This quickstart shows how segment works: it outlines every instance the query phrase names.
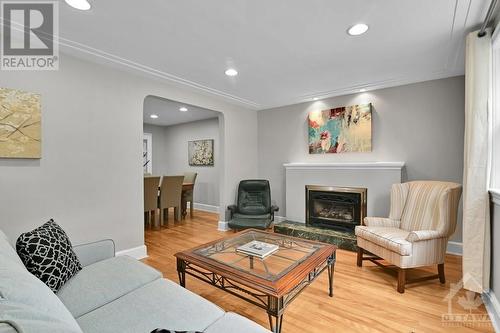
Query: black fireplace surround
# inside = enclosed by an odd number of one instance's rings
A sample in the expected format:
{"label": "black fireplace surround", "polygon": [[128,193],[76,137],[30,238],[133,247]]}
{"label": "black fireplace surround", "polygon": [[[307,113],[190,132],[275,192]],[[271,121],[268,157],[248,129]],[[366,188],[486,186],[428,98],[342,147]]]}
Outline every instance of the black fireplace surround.
{"label": "black fireplace surround", "polygon": [[311,226],[327,228],[345,232],[354,233],[354,229],[356,225],[361,225],[364,217],[366,216],[366,209],[367,189],[365,188],[324,186],[310,185],[306,185],[306,225]]}

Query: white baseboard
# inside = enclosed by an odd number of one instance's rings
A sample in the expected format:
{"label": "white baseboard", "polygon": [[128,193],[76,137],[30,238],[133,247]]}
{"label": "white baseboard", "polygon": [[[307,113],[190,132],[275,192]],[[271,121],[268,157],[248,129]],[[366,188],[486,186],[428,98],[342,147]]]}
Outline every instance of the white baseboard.
{"label": "white baseboard", "polygon": [[463,252],[463,244],[460,242],[449,241],[447,247],[447,252],[448,254],[452,254],[462,256]]}
{"label": "white baseboard", "polygon": [[275,215],[274,218],[274,223],[277,224],[278,224],[285,221],[286,219],[287,218],[283,216],[279,216]]}
{"label": "white baseboard", "polygon": [[230,230],[229,225],[228,227],[228,222],[226,221],[219,221],[218,224],[218,230],[221,231],[226,231]]}
{"label": "white baseboard", "polygon": [[500,332],[500,304],[493,291],[489,290],[481,295],[490,318],[493,327],[495,331],[496,332]]}
{"label": "white baseboard", "polygon": [[138,260],[143,259],[148,257],[147,252],[147,248],[145,245],[141,245],[143,246],[140,246],[116,252],[115,256],[122,256],[126,255],[134,258]]}
{"label": "white baseboard", "polygon": [[219,206],[210,205],[199,203],[194,203],[194,209],[202,211],[217,213],[219,212]]}

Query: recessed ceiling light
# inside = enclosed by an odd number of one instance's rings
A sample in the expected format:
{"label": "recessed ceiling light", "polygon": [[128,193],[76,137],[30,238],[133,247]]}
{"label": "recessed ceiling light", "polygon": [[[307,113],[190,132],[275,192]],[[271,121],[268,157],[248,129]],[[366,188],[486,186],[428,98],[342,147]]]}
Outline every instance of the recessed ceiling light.
{"label": "recessed ceiling light", "polygon": [[313,99],[314,101],[318,100],[318,97],[314,97]]}
{"label": "recessed ceiling light", "polygon": [[70,6],[76,9],[81,10],[89,10],[91,7],[90,3],[86,0],[65,0],[66,3]]}
{"label": "recessed ceiling light", "polygon": [[151,114],[150,117],[150,118],[155,119],[159,118],[157,117],[159,116],[155,114]]}
{"label": "recessed ceiling light", "polygon": [[189,110],[185,107],[182,107],[178,110],[182,112],[186,112]]}
{"label": "recessed ceiling light", "polygon": [[233,68],[230,68],[225,71],[225,75],[233,77],[231,76],[235,76],[238,75],[238,71],[237,70]]}
{"label": "recessed ceiling light", "polygon": [[359,88],[359,92],[366,92],[366,89],[365,88],[361,88],[360,90]]}
{"label": "recessed ceiling light", "polygon": [[368,25],[361,23],[354,25],[347,30],[348,34],[352,36],[357,36],[365,33],[368,29],[369,28]]}

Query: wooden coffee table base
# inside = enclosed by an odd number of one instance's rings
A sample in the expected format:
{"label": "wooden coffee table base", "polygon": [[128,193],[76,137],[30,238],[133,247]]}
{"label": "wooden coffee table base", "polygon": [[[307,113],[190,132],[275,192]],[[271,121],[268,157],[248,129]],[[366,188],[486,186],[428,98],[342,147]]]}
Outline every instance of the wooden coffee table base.
{"label": "wooden coffee table base", "polygon": [[[329,289],[329,296],[333,297],[333,283],[334,267],[336,259],[335,251],[327,258],[327,259],[317,266],[312,269],[303,280],[296,284],[296,286],[283,296],[278,297],[261,291],[257,291],[250,286],[236,282],[222,275],[196,265],[184,259],[177,258],[177,268],[180,285],[186,288],[186,274],[190,275],[242,299],[263,309],[267,312],[269,319],[269,323],[272,331],[277,333],[281,332],[284,310],[294,299],[326,269],[328,271]],[[248,261],[250,266],[253,258]]]}

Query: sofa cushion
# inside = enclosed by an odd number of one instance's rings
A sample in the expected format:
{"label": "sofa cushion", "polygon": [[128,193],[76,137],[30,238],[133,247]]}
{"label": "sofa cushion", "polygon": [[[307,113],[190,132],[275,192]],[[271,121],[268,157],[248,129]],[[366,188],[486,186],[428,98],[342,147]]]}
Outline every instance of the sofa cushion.
{"label": "sofa cushion", "polygon": [[233,218],[253,219],[257,219],[270,220],[271,218],[271,214],[266,214],[248,215],[239,213],[234,213]]}
{"label": "sofa cushion", "polygon": [[360,226],[356,226],[355,231],[356,236],[364,239],[390,250],[399,254],[405,256],[411,255],[412,251],[412,244],[406,240],[407,236],[409,235],[409,231],[402,230],[402,229],[387,227],[378,227]]}
{"label": "sofa cushion", "polygon": [[[32,306],[14,302],[10,302],[6,300],[0,300],[0,332],[28,333],[32,332],[41,333],[82,333],[79,327],[70,325],[59,318],[38,309]],[[9,325],[1,328],[2,325]]]}
{"label": "sofa cushion", "polygon": [[145,285],[146,284],[162,277],[161,273],[151,267],[144,264],[128,256],[120,256],[101,261],[85,267],[76,275],[65,284],[59,291],[57,295],[75,318],[77,318],[122,296]]}
{"label": "sofa cushion", "polygon": [[231,229],[245,229],[252,228],[261,229],[263,230],[269,228],[271,224],[272,223],[270,219],[266,219],[262,220],[250,218],[232,218],[234,219],[230,220],[228,224]]}
{"label": "sofa cushion", "polygon": [[85,333],[125,333],[150,332],[158,328],[166,328],[183,331],[203,331],[211,324],[224,315],[224,311],[210,302],[169,280],[163,279],[158,279],[93,311],[76,319]]}
{"label": "sofa cushion", "polygon": [[16,245],[16,250],[27,269],[41,280],[55,292],[56,292],[73,276],[82,268],[80,263],[76,255],[72,249],[72,245],[64,230],[51,219],[41,226],[31,231],[21,234],[17,240]]}
{"label": "sofa cushion", "polygon": [[[14,251],[3,234],[0,238],[0,309],[0,321],[5,320],[4,313],[10,312],[9,320],[11,326],[15,324],[22,328],[26,325],[30,325],[30,322],[25,320],[24,312],[28,308],[40,318],[50,318],[49,321],[57,321],[65,324],[68,328],[68,332],[81,332],[78,325],[73,317],[57,297],[43,282],[27,271],[21,261],[13,257]],[[23,306],[23,309],[14,309],[15,305]],[[25,330],[21,332],[30,332],[30,330]],[[16,318],[16,314],[21,315]]]}
{"label": "sofa cushion", "polygon": [[10,261],[14,263],[23,268],[24,268],[24,265],[17,254],[15,250],[10,243],[6,235],[0,230],[0,262]]}
{"label": "sofa cushion", "polygon": [[204,332],[207,333],[228,333],[232,332],[245,333],[269,333],[271,332],[260,325],[246,318],[235,313],[228,312],[224,314],[224,316],[208,327]]}

